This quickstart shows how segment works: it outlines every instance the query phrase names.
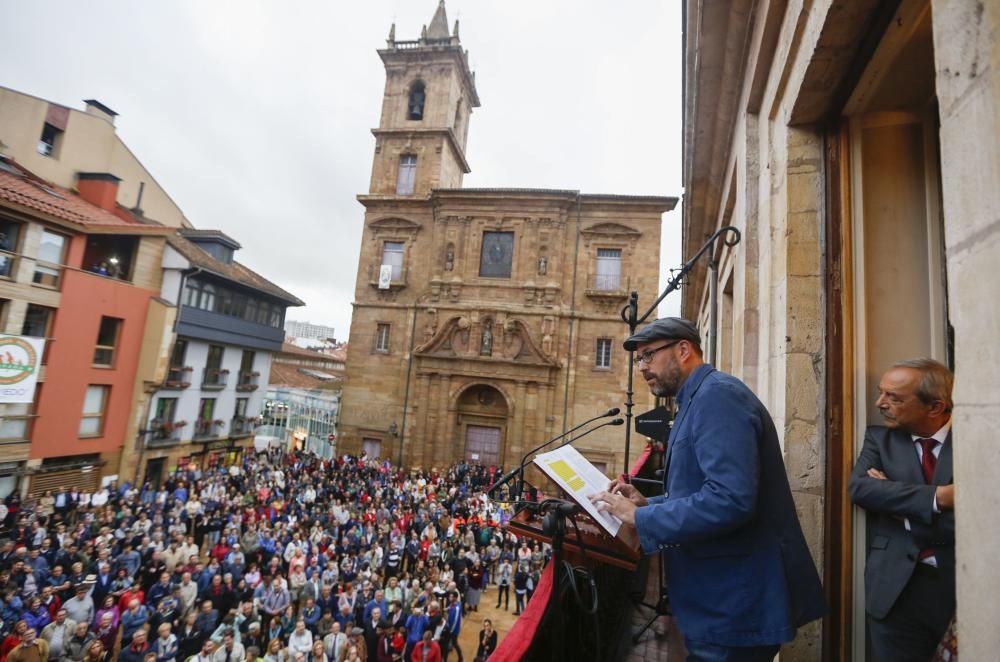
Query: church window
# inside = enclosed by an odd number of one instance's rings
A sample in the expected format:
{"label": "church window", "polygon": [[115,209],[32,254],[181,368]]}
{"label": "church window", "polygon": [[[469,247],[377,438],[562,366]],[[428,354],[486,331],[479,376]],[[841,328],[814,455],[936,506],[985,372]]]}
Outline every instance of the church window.
{"label": "church window", "polygon": [[611,368],[611,363],[612,341],[610,338],[597,338],[596,343],[595,367],[600,368]]}
{"label": "church window", "polygon": [[378,323],[377,325],[375,339],[375,351],[378,352],[388,353],[390,346],[390,325],[386,323]]}
{"label": "church window", "polygon": [[386,241],[383,246],[382,266],[388,265],[392,267],[391,278],[392,281],[402,281],[402,270],[404,254],[404,242]]}
{"label": "church window", "polygon": [[410,120],[423,120],[424,106],[426,98],[425,86],[422,81],[417,81],[411,86],[408,103],[407,118]]}
{"label": "church window", "polygon": [[512,263],[514,232],[483,232],[479,276],[484,277],[510,278],[512,273]]}
{"label": "church window", "polygon": [[399,195],[412,195],[415,188],[415,179],[417,156],[410,154],[405,154],[400,156],[397,180],[397,188],[396,193]]}
{"label": "church window", "polygon": [[621,289],[621,261],[622,253],[621,249],[602,248],[597,250],[597,266],[595,290],[614,291]]}

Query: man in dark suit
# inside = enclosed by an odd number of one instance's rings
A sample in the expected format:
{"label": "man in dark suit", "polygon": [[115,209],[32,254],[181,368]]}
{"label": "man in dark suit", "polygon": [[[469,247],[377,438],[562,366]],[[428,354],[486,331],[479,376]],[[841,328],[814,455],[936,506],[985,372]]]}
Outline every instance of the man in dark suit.
{"label": "man in dark suit", "polygon": [[869,427],[849,485],[852,500],[867,511],[870,528],[865,578],[869,633],[878,661],[930,660],[955,610],[954,490],[952,468],[951,408],[952,373],[932,358],[897,362],[881,377],[876,404],[887,425]]}
{"label": "man in dark suit", "polygon": [[617,481],[590,499],[636,529],[644,553],[662,552],[673,613],[686,642],[690,661],[726,660],[759,661],[772,660],[782,644],[793,639],[799,626],[821,617],[825,608],[820,580],[797,518],[775,426],[765,407],[742,382],[703,363],[699,332],[688,320],[667,317],[649,324],[624,342],[625,349],[636,352],[636,363],[654,396],[676,396],[678,411],[668,441],[663,495],[646,499],[633,486]]}

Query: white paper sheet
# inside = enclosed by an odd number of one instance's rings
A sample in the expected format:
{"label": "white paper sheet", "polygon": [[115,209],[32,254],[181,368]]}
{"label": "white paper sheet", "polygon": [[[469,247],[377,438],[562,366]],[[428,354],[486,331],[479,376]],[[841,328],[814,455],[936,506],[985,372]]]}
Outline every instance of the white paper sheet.
{"label": "white paper sheet", "polygon": [[616,536],[622,523],[619,519],[609,513],[598,510],[587,497],[592,494],[606,489],[610,480],[574,448],[568,445],[549,452],[536,455],[533,461],[541,470],[553,480],[612,536]]}

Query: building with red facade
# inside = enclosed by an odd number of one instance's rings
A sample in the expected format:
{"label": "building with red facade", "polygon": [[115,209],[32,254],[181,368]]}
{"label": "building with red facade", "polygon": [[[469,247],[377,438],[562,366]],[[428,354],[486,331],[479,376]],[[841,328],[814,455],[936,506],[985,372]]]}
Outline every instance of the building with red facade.
{"label": "building with red facade", "polygon": [[172,333],[174,309],[160,300],[161,260],[168,236],[176,232],[116,203],[118,178],[105,173],[79,173],[76,192],[41,179],[8,157],[0,157],[0,333],[46,340],[33,404],[0,404],[0,496],[18,488],[32,495],[63,486],[92,490],[102,477],[116,474],[121,450],[136,443],[138,425],[133,413],[142,405],[146,383],[160,382]]}

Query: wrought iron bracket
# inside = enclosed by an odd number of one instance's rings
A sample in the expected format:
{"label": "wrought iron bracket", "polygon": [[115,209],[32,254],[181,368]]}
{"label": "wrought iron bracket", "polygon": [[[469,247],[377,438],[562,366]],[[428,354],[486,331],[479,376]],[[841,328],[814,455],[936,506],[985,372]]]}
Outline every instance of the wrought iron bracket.
{"label": "wrought iron bracket", "polygon": [[[716,348],[716,341],[718,282],[717,274],[718,266],[717,248],[719,244],[729,247],[735,247],[741,240],[741,233],[735,226],[725,226],[716,231],[694,255],[678,268],[671,270],[671,277],[663,291],[653,303],[640,315],[638,301],[638,292],[633,290],[630,294],[628,303],[621,309],[621,319],[629,326],[629,336],[633,335],[638,327],[655,313],[660,303],[670,294],[686,284],[687,277],[697,264],[700,259],[706,255],[710,257],[709,268],[712,273],[710,304],[711,329],[709,335],[710,342],[709,355],[714,360]],[[629,462],[633,412],[634,352],[630,351],[628,355],[628,369],[625,405],[626,412],[625,441],[625,462]]]}

